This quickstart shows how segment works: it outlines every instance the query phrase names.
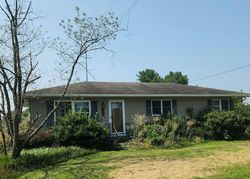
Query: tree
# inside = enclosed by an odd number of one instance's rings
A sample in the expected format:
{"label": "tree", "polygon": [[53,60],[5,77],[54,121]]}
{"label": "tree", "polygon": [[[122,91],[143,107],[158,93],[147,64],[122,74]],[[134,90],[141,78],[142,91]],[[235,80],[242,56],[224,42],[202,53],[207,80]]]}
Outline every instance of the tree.
{"label": "tree", "polygon": [[174,83],[187,85],[188,84],[188,80],[189,80],[187,76],[188,75],[184,75],[180,72],[176,72],[170,71],[168,75],[165,76],[164,81],[166,83]]}
{"label": "tree", "polygon": [[[37,122],[38,118],[31,120],[32,122],[27,130],[21,135],[19,129],[22,118],[23,110],[27,89],[41,77],[37,75],[37,69],[38,63],[35,58],[43,51],[44,47],[41,43],[41,31],[34,26],[34,22],[37,18],[32,10],[32,5],[31,1],[19,0],[5,0],[1,3],[0,8],[5,18],[0,28],[0,49],[2,50],[0,54],[0,94],[2,101],[0,108],[1,129],[6,126],[6,130],[0,130],[2,136],[9,135],[11,140],[10,145],[12,158],[17,158],[26,144],[31,140],[44,125],[60,104],[66,93],[70,84],[75,71],[79,65],[85,67],[81,60],[84,58],[87,53],[103,49],[107,50],[108,41],[115,39],[117,34],[120,30],[118,20],[111,12],[108,17],[101,16],[94,19],[85,15],[87,14],[81,14],[79,8],[77,8],[77,16],[71,20],[63,21],[59,24],[65,33],[65,39],[68,43],[58,38],[52,45],[57,51],[59,56],[65,65],[67,70],[64,74],[66,78],[66,84],[57,104],[49,114],[41,120],[41,124],[35,129],[33,125]],[[3,120],[6,125],[2,125]]]}
{"label": "tree", "polygon": [[139,72],[139,74],[137,74],[138,80],[138,81],[143,82],[149,83],[147,82],[156,83],[160,83],[158,82],[165,83],[169,83],[184,84],[184,85],[188,84],[188,79],[187,75],[184,75],[180,72],[174,72],[170,71],[169,74],[164,77],[164,78],[159,75],[155,70],[151,69],[146,69],[144,70]]}
{"label": "tree", "polygon": [[139,74],[137,74],[138,80],[138,81],[143,82],[149,83],[147,82],[155,83],[162,82],[162,78],[155,70],[151,69],[146,69],[144,70],[139,72]]}

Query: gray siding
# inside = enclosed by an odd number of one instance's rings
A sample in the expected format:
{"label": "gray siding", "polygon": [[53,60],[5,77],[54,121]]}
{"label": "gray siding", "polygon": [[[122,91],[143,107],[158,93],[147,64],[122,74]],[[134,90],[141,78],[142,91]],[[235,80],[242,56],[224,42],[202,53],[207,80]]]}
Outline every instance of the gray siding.
{"label": "gray siding", "polygon": [[[125,111],[126,125],[128,125],[132,123],[134,114],[135,115],[146,115],[146,100],[150,100],[150,98],[135,98],[129,97],[131,98],[112,98],[112,100],[124,100],[125,104]],[[187,97],[185,98],[174,98],[177,102],[177,115],[185,116],[186,114],[186,110],[189,108],[193,108],[196,116],[199,112],[207,107],[207,104],[208,98],[200,98],[196,97],[190,98],[191,97]],[[41,121],[46,115],[49,112],[47,108],[47,100],[49,99],[44,98],[37,98],[39,99],[34,99],[30,101],[30,107],[31,119],[34,120],[38,114],[40,117],[38,121],[37,120],[37,124],[41,122]],[[72,99],[72,98],[69,100],[92,100],[97,101],[98,111],[99,115],[101,119],[108,127],[110,126],[109,121],[109,103],[110,99],[109,98],[105,98],[101,97],[103,98],[76,98]],[[102,107],[104,103],[105,111],[104,109],[105,114],[103,116],[102,113]],[[151,117],[147,117],[147,120],[152,118]],[[163,98],[158,98],[161,99],[165,99]],[[70,99],[65,99],[68,100]]]}
{"label": "gray siding", "polygon": [[146,113],[146,100],[144,99],[137,99],[131,98],[129,99],[125,99],[125,112],[126,124],[128,125],[132,123],[133,117],[135,115],[145,115]]}
{"label": "gray siding", "polygon": [[[44,100],[42,99],[38,99],[40,100],[34,100],[30,101],[30,111],[31,121],[33,121],[39,116],[38,120],[37,121],[34,126],[37,127],[46,116],[48,112],[47,109],[47,102],[44,98]],[[45,126],[46,128],[46,125]]]}
{"label": "gray siding", "polygon": [[187,109],[189,108],[193,108],[194,115],[198,115],[199,112],[204,109],[207,108],[208,103],[208,99],[206,98],[177,98],[177,115],[185,116],[186,114]]}

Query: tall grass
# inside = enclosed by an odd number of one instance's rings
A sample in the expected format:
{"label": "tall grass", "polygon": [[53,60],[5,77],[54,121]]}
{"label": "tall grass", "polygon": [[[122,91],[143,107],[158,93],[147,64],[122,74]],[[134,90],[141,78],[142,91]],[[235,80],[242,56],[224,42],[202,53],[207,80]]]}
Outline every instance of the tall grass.
{"label": "tall grass", "polygon": [[24,150],[19,158],[15,160],[10,159],[10,158],[0,154],[0,178],[12,178],[22,173],[36,169],[45,167],[52,166],[58,163],[67,161],[67,160],[85,156],[90,155],[96,152],[95,150],[90,150],[77,147],[57,147],[53,148],[41,148],[28,150]]}

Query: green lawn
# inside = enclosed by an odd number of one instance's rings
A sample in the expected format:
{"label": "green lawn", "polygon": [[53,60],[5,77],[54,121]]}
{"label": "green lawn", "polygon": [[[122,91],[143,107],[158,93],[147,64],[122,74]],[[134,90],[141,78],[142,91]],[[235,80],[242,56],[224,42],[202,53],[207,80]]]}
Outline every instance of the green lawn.
{"label": "green lawn", "polygon": [[[124,178],[134,178],[144,176],[150,178],[153,176],[156,178],[170,178],[190,176],[194,178],[250,178],[250,141],[243,141],[227,142],[222,141],[218,142],[209,142],[178,149],[158,149],[136,150],[111,151],[101,152],[72,147],[68,148],[47,148],[28,150],[24,151],[21,158],[15,162],[0,156],[0,176],[4,177],[31,178],[107,178],[111,177]],[[189,174],[189,168],[190,164],[192,167]],[[156,167],[153,171],[151,167]],[[178,175],[178,170],[181,175]]]}

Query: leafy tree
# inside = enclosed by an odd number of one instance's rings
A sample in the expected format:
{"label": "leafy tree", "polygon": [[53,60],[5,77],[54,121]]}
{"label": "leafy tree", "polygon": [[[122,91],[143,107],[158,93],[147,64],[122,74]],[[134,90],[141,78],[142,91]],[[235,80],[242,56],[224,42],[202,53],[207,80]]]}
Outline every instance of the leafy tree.
{"label": "leafy tree", "polygon": [[154,83],[158,83],[160,82],[165,83],[169,83],[184,84],[184,85],[188,84],[188,79],[187,75],[184,75],[180,72],[174,72],[170,71],[169,74],[164,77],[164,78],[159,75],[155,70],[151,69],[144,69],[146,70],[139,71],[138,75],[137,73],[138,81],[143,82],[150,83],[148,82]]}
{"label": "leafy tree", "polygon": [[[57,38],[53,45],[59,56],[62,64],[65,64],[65,71],[64,75],[66,80],[66,84],[57,104],[44,118],[37,117],[31,120],[30,126],[25,132],[21,133],[20,126],[22,119],[26,93],[30,86],[37,81],[40,77],[37,72],[37,68],[39,63],[35,58],[41,54],[45,46],[41,44],[42,40],[40,28],[36,28],[34,21],[38,18],[33,11],[31,0],[4,0],[0,5],[0,14],[2,18],[0,26],[0,101],[0,132],[5,144],[5,135],[8,135],[10,139],[10,149],[11,156],[15,159],[19,157],[21,152],[25,146],[39,131],[43,127],[62,101],[67,91],[77,67],[81,66],[86,68],[83,60],[86,58],[86,55],[99,50],[104,50],[111,51],[106,47],[110,41],[115,39],[118,32],[123,30],[119,28],[118,19],[112,12],[107,16],[102,16],[94,18],[86,16],[86,13],[81,13],[79,8],[76,9],[77,13],[76,16],[65,21],[61,21],[60,25],[65,35],[64,39]],[[38,120],[42,122],[35,128],[35,124]]]}
{"label": "leafy tree", "polygon": [[155,70],[151,69],[146,69],[144,70],[139,72],[139,74],[137,74],[138,80],[138,81],[143,82],[150,82],[155,83],[162,82],[162,78]]}
{"label": "leafy tree", "polygon": [[165,76],[164,81],[166,83],[171,83],[182,84],[186,85],[188,84],[188,80],[189,80],[187,76],[188,75],[184,75],[180,72],[176,72],[170,71],[168,75]]}

